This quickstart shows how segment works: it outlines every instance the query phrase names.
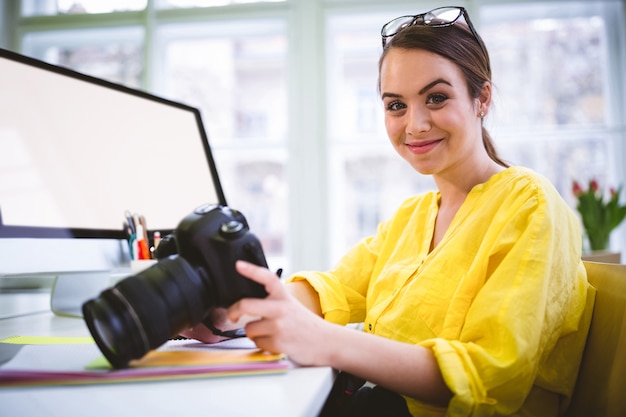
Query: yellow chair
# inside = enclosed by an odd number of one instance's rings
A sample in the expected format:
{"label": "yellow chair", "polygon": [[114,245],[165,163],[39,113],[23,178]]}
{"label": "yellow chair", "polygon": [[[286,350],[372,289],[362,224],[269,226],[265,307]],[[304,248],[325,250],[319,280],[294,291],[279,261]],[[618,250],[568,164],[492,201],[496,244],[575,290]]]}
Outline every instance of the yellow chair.
{"label": "yellow chair", "polygon": [[626,417],[626,265],[590,262],[584,261],[589,281],[596,291],[592,319],[572,400],[565,417]]}

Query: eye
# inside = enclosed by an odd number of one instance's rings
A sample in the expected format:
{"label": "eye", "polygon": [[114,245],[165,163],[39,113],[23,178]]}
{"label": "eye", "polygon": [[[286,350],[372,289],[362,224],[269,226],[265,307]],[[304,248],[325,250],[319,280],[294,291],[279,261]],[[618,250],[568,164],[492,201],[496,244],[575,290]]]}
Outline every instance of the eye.
{"label": "eye", "polygon": [[407,106],[403,103],[399,101],[395,100],[390,102],[386,105],[386,110],[389,111],[393,112],[394,111],[398,111],[403,109]]}
{"label": "eye", "polygon": [[437,106],[440,106],[444,104],[448,98],[446,95],[439,93],[433,93],[435,94],[430,94],[427,98],[426,104]]}

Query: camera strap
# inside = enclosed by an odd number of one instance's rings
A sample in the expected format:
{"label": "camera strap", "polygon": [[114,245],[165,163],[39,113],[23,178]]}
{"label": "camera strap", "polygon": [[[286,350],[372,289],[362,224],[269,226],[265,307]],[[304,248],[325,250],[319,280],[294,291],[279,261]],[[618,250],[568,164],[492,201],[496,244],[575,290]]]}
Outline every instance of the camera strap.
{"label": "camera strap", "polygon": [[209,319],[202,323],[215,335],[230,338],[237,338],[246,337],[245,329],[243,328],[236,329],[223,331],[216,328],[210,321]]}

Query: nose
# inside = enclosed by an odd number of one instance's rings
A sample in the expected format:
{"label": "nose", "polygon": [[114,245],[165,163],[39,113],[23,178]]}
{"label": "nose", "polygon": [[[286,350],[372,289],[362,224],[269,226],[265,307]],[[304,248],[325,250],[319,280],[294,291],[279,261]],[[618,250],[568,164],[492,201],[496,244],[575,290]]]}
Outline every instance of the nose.
{"label": "nose", "polygon": [[427,109],[419,106],[412,106],[407,113],[406,134],[416,136],[429,131],[432,126],[430,116],[430,114]]}

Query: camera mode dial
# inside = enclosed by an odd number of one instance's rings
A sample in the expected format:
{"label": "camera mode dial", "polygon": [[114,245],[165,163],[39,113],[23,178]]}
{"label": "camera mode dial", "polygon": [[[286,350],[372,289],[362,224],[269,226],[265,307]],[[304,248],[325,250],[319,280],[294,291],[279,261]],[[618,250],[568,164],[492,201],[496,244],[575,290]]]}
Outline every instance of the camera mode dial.
{"label": "camera mode dial", "polygon": [[240,236],[242,231],[244,230],[244,224],[241,222],[235,220],[231,220],[222,224],[220,227],[220,235],[225,238],[232,239]]}

